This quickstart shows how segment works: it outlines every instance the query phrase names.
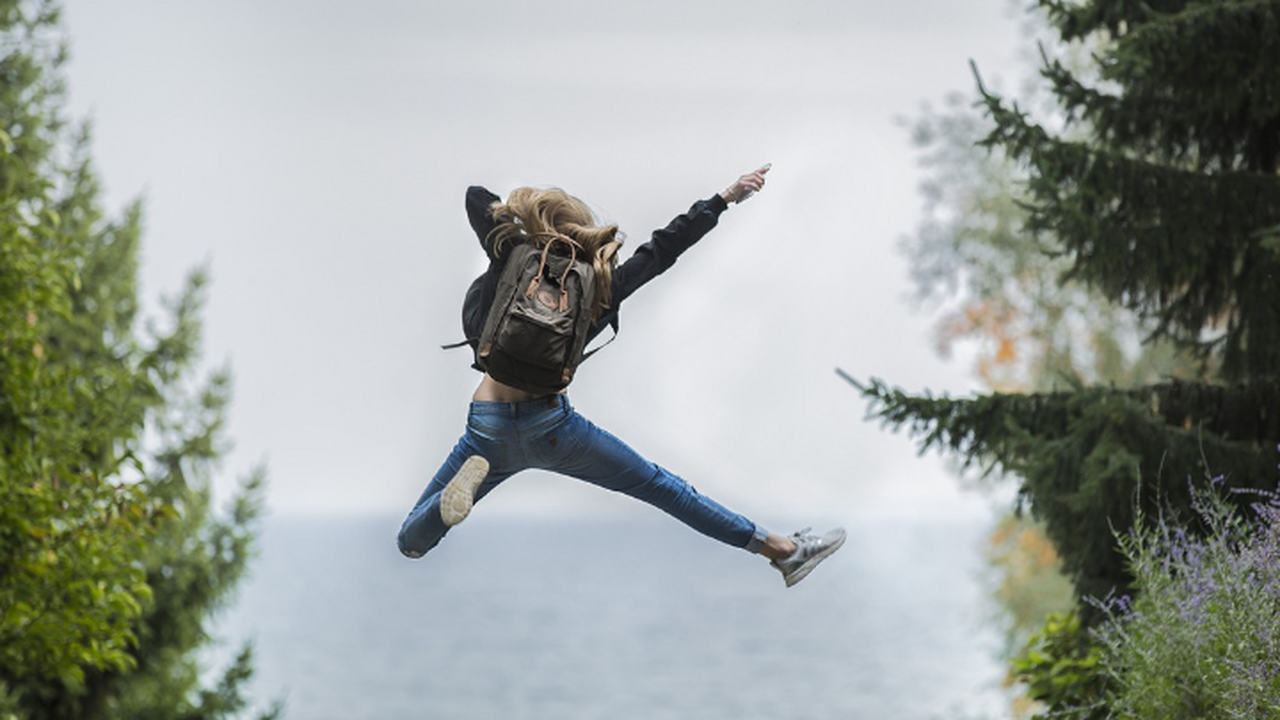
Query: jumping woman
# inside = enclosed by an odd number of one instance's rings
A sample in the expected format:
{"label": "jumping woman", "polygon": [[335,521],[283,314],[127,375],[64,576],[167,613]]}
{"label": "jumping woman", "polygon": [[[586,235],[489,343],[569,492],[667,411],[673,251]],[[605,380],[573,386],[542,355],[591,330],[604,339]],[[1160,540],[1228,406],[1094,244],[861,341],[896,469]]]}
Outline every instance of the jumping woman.
{"label": "jumping woman", "polygon": [[[519,471],[531,468],[549,470],[631,496],[665,512],[708,537],[768,558],[791,587],[843,544],[846,531],[838,528],[819,536],[804,530],[788,536],[775,534],[701,494],[681,478],[642,457],[622,441],[584,418],[570,403],[567,392],[535,393],[505,385],[486,372],[472,397],[465,432],[404,521],[398,536],[398,547],[405,556],[417,559],[436,546],[451,527],[461,522],[479,500]],[[629,259],[619,265],[615,257],[621,242],[617,225],[601,225],[584,202],[557,189],[517,188],[505,201],[482,187],[469,187],[465,200],[469,221],[489,259],[488,269],[468,289],[463,308],[463,327],[475,350],[508,259],[516,246],[551,236],[569,238],[592,260],[596,288],[589,339],[616,322],[620,304],[637,289],[669,268],[680,255],[716,226],[722,212],[763,188],[768,166],[742,176],[722,192],[699,201],[640,246]]]}

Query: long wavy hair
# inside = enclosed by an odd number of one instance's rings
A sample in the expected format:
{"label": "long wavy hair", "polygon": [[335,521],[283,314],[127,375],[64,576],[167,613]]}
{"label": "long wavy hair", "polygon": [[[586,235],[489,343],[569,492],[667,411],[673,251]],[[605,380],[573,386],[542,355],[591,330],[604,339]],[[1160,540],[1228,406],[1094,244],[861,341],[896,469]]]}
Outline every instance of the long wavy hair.
{"label": "long wavy hair", "polygon": [[545,237],[550,234],[563,235],[578,243],[592,259],[595,272],[596,300],[593,317],[598,317],[602,309],[609,306],[611,300],[612,272],[617,262],[617,252],[624,240],[617,225],[600,225],[594,214],[584,202],[558,188],[542,188],[520,187],[511,192],[506,202],[495,202],[490,209],[491,215],[498,224],[490,234],[489,239],[495,255],[499,255],[506,242],[546,242]]}

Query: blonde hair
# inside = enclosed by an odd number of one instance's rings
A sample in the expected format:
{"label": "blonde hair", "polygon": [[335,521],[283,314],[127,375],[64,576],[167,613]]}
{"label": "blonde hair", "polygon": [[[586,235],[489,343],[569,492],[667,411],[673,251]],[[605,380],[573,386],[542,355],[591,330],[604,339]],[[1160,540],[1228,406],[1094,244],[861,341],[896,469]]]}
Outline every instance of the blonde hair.
{"label": "blonde hair", "polygon": [[537,243],[548,235],[564,235],[579,244],[591,259],[595,271],[596,301],[592,317],[598,317],[603,307],[608,307],[611,299],[612,271],[617,262],[617,252],[622,243],[622,237],[617,225],[599,225],[595,215],[584,202],[557,188],[541,189],[521,186],[511,192],[506,202],[495,202],[490,209],[492,217],[498,224],[489,234],[493,255],[499,255],[504,244],[511,241]]}

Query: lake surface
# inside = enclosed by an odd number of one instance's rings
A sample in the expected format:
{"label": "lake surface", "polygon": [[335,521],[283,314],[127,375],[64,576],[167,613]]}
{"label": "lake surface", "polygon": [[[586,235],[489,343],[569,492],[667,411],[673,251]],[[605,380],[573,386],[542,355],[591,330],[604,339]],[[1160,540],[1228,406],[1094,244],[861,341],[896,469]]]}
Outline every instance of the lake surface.
{"label": "lake surface", "polygon": [[518,719],[885,719],[1004,717],[1003,668],[994,655],[998,642],[978,578],[982,565],[979,550],[987,525],[981,520],[846,523],[851,536],[844,547],[797,587],[785,589],[779,574],[761,559],[706,539],[662,516],[647,518],[642,507],[635,517],[605,520],[472,516],[424,559],[410,562],[396,552],[393,539],[401,518],[267,518],[252,576],[216,629],[225,644],[214,652],[215,662],[246,638],[255,641],[257,673],[251,691],[259,703],[283,697],[288,718],[304,720],[419,718]]}

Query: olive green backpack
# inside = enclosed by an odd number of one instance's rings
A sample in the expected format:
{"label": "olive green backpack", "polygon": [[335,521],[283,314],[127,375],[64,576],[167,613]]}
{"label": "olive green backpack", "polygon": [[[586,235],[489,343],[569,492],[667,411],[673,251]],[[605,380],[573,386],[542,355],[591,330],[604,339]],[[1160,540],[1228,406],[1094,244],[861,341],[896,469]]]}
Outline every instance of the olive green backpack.
{"label": "olive green backpack", "polygon": [[498,284],[495,296],[476,350],[477,364],[499,382],[533,393],[555,394],[569,385],[579,364],[592,353],[584,353],[595,305],[596,287],[594,266],[583,247],[570,238],[560,234],[544,233],[533,236],[539,243],[523,243],[512,249]]}

